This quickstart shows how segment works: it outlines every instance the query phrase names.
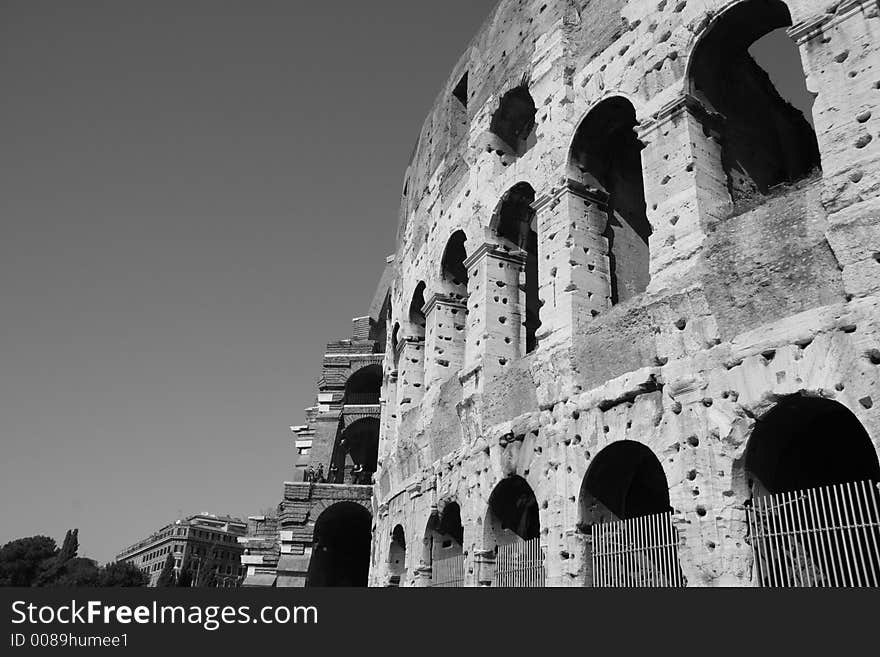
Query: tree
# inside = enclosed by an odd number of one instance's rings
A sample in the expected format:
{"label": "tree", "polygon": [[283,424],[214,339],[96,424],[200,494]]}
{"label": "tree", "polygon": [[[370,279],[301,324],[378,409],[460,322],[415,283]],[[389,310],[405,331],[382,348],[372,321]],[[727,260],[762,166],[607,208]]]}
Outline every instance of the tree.
{"label": "tree", "polygon": [[215,587],[217,583],[216,573],[217,565],[214,561],[204,557],[199,562],[197,573],[196,586],[202,588]]}
{"label": "tree", "polygon": [[175,559],[173,555],[169,553],[166,559],[156,585],[157,588],[163,588],[174,587],[176,583],[175,569]]}
{"label": "tree", "polygon": [[75,557],[67,562],[64,567],[64,572],[53,582],[49,585],[59,587],[96,587],[100,585],[101,571],[96,561],[87,558]]}
{"label": "tree", "polygon": [[191,560],[188,555],[184,559],[182,566],[177,578],[176,585],[178,587],[191,587],[193,584],[193,576]]}
{"label": "tree", "polygon": [[72,529],[67,531],[64,541],[60,550],[56,552],[52,558],[35,578],[33,582],[33,586],[42,587],[56,585],[65,578],[68,563],[77,557],[78,549],[78,529]]}
{"label": "tree", "polygon": [[143,587],[148,585],[149,580],[148,576],[136,566],[128,562],[114,562],[106,565],[101,571],[98,585],[102,587]]}
{"label": "tree", "polygon": [[42,570],[55,555],[57,550],[57,546],[54,539],[40,535],[18,539],[5,544],[0,550],[0,586],[18,586],[22,587],[31,586]]}

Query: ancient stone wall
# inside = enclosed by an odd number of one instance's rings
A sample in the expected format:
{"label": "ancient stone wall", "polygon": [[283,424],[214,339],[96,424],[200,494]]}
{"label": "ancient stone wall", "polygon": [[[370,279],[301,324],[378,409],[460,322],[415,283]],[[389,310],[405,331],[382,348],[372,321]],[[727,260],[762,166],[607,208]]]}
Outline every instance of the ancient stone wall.
{"label": "ancient stone wall", "polygon": [[[395,527],[405,534],[403,586],[424,583],[427,529],[441,508],[454,501],[460,508],[467,584],[489,584],[496,538],[488,528],[490,496],[499,483],[515,475],[529,483],[537,502],[548,586],[581,586],[590,581],[582,486],[592,464],[608,445],[633,440],[647,447],[663,467],[684,576],[690,586],[747,585],[755,581],[744,508],[751,495],[745,452],[756,424],[789,395],[834,400],[858,419],[877,449],[880,438],[880,184],[878,116],[880,97],[880,11],[875,0],[502,0],[452,72],[423,128],[404,183],[384,360],[381,437],[375,490],[371,585],[384,585],[401,554]],[[810,129],[770,91],[741,49],[772,27],[786,27],[799,49],[808,88],[816,97],[812,112],[819,162],[805,141]],[[621,165],[607,149],[633,130],[640,143],[644,198],[607,172]],[[724,94],[703,84],[709,60],[700,59],[702,43],[712,55],[735,50],[742,65],[723,72],[732,86]],[[455,231],[465,233],[466,294],[456,295],[442,263]],[[535,199],[519,210],[524,229],[520,240],[496,229],[511,210],[511,191],[529,188]],[[779,129],[750,136],[749,123],[733,115],[749,101],[758,121],[775,121]],[[536,311],[541,317],[531,345],[527,323]],[[651,226],[626,232],[640,211]],[[839,438],[831,434],[822,448],[834,452]]]}

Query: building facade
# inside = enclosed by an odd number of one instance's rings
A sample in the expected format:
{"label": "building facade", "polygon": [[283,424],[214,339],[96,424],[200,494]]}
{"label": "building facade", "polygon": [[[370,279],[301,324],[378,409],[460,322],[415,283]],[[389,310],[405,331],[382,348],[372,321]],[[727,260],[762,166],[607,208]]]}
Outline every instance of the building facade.
{"label": "building facade", "polygon": [[248,517],[246,535],[237,539],[243,550],[240,560],[245,575],[241,586],[250,587],[272,587],[276,586],[277,569],[280,553],[278,525],[277,518],[265,515]]}
{"label": "building facade", "polygon": [[179,574],[184,564],[189,560],[195,582],[202,568],[211,568],[214,572],[214,585],[221,587],[236,587],[245,573],[240,562],[243,548],[237,541],[247,533],[247,524],[236,518],[206,514],[197,514],[176,521],[162,528],[145,539],[130,546],[117,555],[116,561],[128,562],[138,567],[150,578],[149,586],[155,586],[169,554],[173,555],[175,560],[175,575]]}
{"label": "building facade", "polygon": [[[396,252],[358,337],[328,349],[316,405],[296,433],[301,462],[335,467],[327,483],[294,482],[286,487],[282,534],[299,585],[332,584],[338,564],[373,586],[529,586],[857,584],[842,565],[880,574],[877,489],[880,430],[880,113],[880,11],[875,0],[502,0],[453,69],[422,129],[403,183]],[[809,117],[785,100],[749,50],[769,33],[782,34],[800,62],[802,83],[815,98]],[[344,432],[368,418],[377,453],[350,458]],[[370,394],[348,409],[346,385],[370,367]],[[846,554],[827,541],[831,535],[850,541]],[[357,467],[374,472],[370,478],[350,478]],[[369,504],[357,499],[371,483]],[[346,538],[351,549],[332,559]]]}

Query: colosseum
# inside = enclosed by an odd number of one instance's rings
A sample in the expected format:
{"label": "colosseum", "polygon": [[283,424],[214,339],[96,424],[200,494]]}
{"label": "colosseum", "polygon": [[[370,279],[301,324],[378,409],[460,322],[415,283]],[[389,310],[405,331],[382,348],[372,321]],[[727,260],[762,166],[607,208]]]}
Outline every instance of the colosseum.
{"label": "colosseum", "polygon": [[[366,315],[354,320],[351,337],[329,344],[307,424],[295,428],[298,480],[285,485],[277,585],[462,586],[876,586],[880,577],[880,166],[880,5],[868,0],[501,0],[456,64],[425,121],[402,183],[396,248]],[[813,100],[811,111],[796,109],[752,55],[752,46],[772,33],[781,35],[801,65],[797,81]]]}

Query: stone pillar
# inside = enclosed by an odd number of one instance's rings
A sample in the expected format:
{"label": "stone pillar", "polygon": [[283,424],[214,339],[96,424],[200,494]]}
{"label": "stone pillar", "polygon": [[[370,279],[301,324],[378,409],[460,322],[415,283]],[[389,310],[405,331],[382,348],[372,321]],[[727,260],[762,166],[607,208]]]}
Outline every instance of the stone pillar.
{"label": "stone pillar", "polygon": [[799,46],[810,92],[817,93],[813,114],[821,158],[823,181],[823,204],[829,215],[828,241],[842,269],[845,292],[853,298],[880,293],[880,221],[880,116],[880,79],[877,75],[876,62],[880,54],[880,9],[874,0],[844,0],[831,12],[818,12],[793,26],[788,32]]}
{"label": "stone pillar", "polygon": [[465,335],[467,316],[467,308],[462,302],[441,294],[434,294],[427,302],[423,310],[427,321],[424,356],[425,368],[425,392],[443,383],[451,377],[458,374],[464,363]]}
{"label": "stone pillar", "polygon": [[415,577],[415,586],[421,588],[427,588],[431,586],[432,578],[432,567],[427,565],[421,565],[414,570]]}
{"label": "stone pillar", "polygon": [[398,412],[399,416],[408,410],[417,406],[421,401],[424,391],[424,337],[409,336],[403,339],[402,350],[398,365]]}
{"label": "stone pillar", "polygon": [[476,550],[474,554],[474,578],[476,587],[491,587],[494,583],[496,564],[496,555],[494,550]]}
{"label": "stone pillar", "polygon": [[722,150],[719,133],[713,126],[713,120],[691,96],[683,95],[665,106],[639,130],[639,138],[645,145],[642,155],[647,213],[653,232],[650,241],[651,265],[649,291],[660,290],[686,275],[690,269],[699,265],[699,260],[690,256],[700,249],[706,234],[706,227],[728,215],[732,208],[726,175],[722,162]]}
{"label": "stone pillar", "polygon": [[521,250],[512,251],[491,243],[484,243],[464,263],[469,273],[469,288],[465,366],[461,376],[466,396],[482,389],[483,382],[493,379],[525,352],[524,308],[524,267],[527,255]]}
{"label": "stone pillar", "polygon": [[608,242],[604,234],[607,223],[607,194],[567,179],[561,187],[538,199],[534,205],[538,215],[539,271],[542,325],[538,334],[539,342],[571,344],[573,336],[580,333],[584,324],[611,306],[610,265],[608,255]]}
{"label": "stone pillar", "polygon": [[832,211],[880,193],[880,141],[877,137],[879,116],[878,107],[879,83],[875,66],[880,54],[880,10],[875,0],[843,0],[833,13],[816,11],[813,17],[800,22],[787,31],[800,48],[809,91],[817,94],[813,114],[825,182],[825,204]]}

